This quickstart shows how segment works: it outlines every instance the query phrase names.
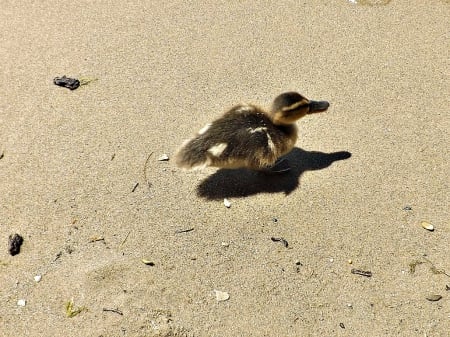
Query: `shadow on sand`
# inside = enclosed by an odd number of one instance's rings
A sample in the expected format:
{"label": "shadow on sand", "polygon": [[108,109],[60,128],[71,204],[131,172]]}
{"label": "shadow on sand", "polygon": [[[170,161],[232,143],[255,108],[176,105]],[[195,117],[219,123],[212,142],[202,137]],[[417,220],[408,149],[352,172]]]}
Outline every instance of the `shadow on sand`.
{"label": "shadow on sand", "polygon": [[302,174],[306,171],[323,169],[329,166],[335,161],[347,159],[351,157],[351,153],[346,151],[342,151],[331,153],[326,153],[314,151],[306,151],[299,148],[295,148],[284,157],[288,159],[291,169],[288,173],[276,175],[269,175],[244,169],[220,169],[200,183],[197,189],[198,196],[208,199],[213,200],[221,199],[229,197],[243,197],[261,193],[270,193],[283,192],[287,195],[294,191],[299,185],[299,180]]}

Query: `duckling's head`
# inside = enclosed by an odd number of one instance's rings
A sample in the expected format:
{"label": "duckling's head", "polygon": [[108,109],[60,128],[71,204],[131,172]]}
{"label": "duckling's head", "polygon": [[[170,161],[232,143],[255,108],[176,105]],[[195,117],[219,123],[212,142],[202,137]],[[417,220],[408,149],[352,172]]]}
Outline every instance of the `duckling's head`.
{"label": "duckling's head", "polygon": [[272,105],[271,116],[273,123],[277,125],[287,125],[294,124],[299,119],[309,114],[326,111],[330,105],[327,101],[316,101],[310,100],[296,92],[287,92],[276,97]]}

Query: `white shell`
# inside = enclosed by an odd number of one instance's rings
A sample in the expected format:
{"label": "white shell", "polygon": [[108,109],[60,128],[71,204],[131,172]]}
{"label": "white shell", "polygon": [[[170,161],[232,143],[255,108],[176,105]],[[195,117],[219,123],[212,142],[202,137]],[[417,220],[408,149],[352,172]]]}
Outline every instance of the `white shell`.
{"label": "white shell", "polygon": [[17,305],[19,306],[23,306],[22,307],[26,305],[26,300],[24,299],[20,299],[17,301]]}
{"label": "white shell", "polygon": [[231,206],[231,202],[227,199],[225,197],[224,202],[225,207],[230,208]]}
{"label": "white shell", "polygon": [[158,159],[158,161],[167,161],[169,160],[169,156],[166,154],[162,154]]}
{"label": "white shell", "polygon": [[422,221],[421,224],[421,226],[425,229],[429,231],[434,231],[434,226],[430,223],[426,221]]}
{"label": "white shell", "polygon": [[217,301],[219,302],[228,300],[230,297],[230,295],[226,292],[221,291],[217,290],[214,290],[216,298]]}
{"label": "white shell", "polygon": [[40,282],[40,281],[42,277],[41,275],[38,275],[34,276],[34,281],[36,282]]}
{"label": "white shell", "polygon": [[442,297],[441,295],[432,294],[434,295],[430,295],[426,297],[427,300],[432,301],[438,301],[443,298]]}
{"label": "white shell", "polygon": [[147,265],[153,266],[154,264],[155,263],[150,260],[143,258],[141,260],[142,264],[143,262],[146,266]]}

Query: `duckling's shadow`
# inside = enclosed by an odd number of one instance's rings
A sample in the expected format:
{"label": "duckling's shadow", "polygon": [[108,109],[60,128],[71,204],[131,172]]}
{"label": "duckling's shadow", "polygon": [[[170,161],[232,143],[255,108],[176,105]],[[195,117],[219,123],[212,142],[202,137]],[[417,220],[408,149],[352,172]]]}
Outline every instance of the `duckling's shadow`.
{"label": "duckling's shadow", "polygon": [[197,189],[198,196],[208,199],[213,200],[221,199],[229,197],[243,197],[260,193],[269,193],[284,192],[287,196],[299,186],[299,177],[306,171],[323,169],[329,166],[335,161],[347,159],[351,157],[351,153],[346,151],[342,151],[330,153],[326,153],[314,151],[306,151],[299,148],[295,148],[289,153],[285,157],[289,162],[291,169],[288,173],[272,175],[269,175],[245,169],[220,169],[200,183]]}

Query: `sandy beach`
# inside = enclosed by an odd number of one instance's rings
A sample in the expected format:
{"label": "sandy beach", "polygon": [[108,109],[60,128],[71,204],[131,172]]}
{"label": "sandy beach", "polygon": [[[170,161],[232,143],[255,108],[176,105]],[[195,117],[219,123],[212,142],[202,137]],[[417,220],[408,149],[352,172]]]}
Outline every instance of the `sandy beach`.
{"label": "sandy beach", "polygon": [[[0,241],[0,335],[4,337],[32,336],[229,337],[367,336],[448,337],[450,329],[450,181],[449,56],[450,4],[444,0],[412,1],[190,1],[98,1],[54,2],[45,0],[29,2],[0,1],[0,9]],[[299,141],[287,157],[293,168],[288,175],[266,177],[251,171],[208,168],[200,171],[184,171],[175,166],[173,156],[183,141],[234,105],[244,101],[268,107],[276,95],[291,90],[332,103],[328,111],[299,120]],[[54,85],[53,79],[64,75],[83,81],[76,91]],[[19,254],[12,256],[8,250],[8,237],[16,232],[24,238]],[[422,227],[423,222],[433,225],[433,232]],[[170,160],[157,160],[166,153]],[[223,206],[225,197],[232,207]]]}

